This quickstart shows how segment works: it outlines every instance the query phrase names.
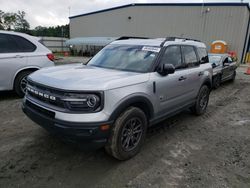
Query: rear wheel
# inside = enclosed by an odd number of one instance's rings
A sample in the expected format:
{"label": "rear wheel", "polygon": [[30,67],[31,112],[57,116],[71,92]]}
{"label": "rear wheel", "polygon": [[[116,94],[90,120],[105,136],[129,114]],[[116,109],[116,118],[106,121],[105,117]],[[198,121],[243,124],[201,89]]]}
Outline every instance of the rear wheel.
{"label": "rear wheel", "polygon": [[117,118],[113,127],[111,135],[105,147],[107,153],[119,160],[126,160],[131,158],[136,155],[139,151],[145,139],[147,127],[147,119],[143,111],[138,108],[135,107],[131,107],[128,109]]}
{"label": "rear wheel", "polygon": [[32,73],[32,71],[24,71],[20,73],[16,76],[14,84],[14,89],[17,94],[21,97],[23,97],[24,96],[26,91],[27,79],[28,75]]}
{"label": "rear wheel", "polygon": [[201,115],[205,113],[206,111],[207,106],[209,101],[210,90],[208,86],[207,85],[203,85],[200,89],[195,105],[192,108],[191,106],[191,111],[196,115]]}

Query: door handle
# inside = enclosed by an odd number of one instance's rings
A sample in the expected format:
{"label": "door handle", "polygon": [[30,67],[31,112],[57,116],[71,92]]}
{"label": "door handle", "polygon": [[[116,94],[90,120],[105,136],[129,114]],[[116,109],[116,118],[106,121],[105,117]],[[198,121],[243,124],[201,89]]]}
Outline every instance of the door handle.
{"label": "door handle", "polygon": [[187,78],[183,76],[182,76],[177,80],[182,81],[187,79]]}
{"label": "door handle", "polygon": [[15,56],[13,57],[15,58],[23,58],[25,56],[17,55]]}
{"label": "door handle", "polygon": [[200,76],[204,75],[204,72],[199,72],[198,76]]}

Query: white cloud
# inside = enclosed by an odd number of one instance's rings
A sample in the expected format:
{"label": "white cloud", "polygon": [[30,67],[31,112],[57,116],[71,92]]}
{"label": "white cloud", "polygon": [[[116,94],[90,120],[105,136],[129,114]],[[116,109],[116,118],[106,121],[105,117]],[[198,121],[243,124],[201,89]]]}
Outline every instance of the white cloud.
{"label": "white cloud", "polygon": [[[33,28],[39,25],[44,26],[53,26],[65,24],[69,22],[68,18],[69,14],[69,6],[70,8],[70,16],[89,12],[113,7],[133,3],[169,3],[186,2],[188,1],[182,0],[10,0],[8,1],[4,0],[0,0],[0,9],[6,12],[16,12],[21,9],[27,13],[26,17],[32,28]],[[221,0],[224,2],[240,2],[240,0]],[[202,2],[202,0],[189,0],[188,2]],[[206,2],[218,2],[218,0],[203,0]],[[250,0],[244,0],[244,2],[249,2]]]}

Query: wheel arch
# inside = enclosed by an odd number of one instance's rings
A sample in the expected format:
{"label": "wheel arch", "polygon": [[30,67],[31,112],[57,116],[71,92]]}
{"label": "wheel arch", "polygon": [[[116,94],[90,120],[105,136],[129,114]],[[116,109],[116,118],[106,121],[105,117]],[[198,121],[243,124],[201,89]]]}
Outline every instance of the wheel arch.
{"label": "wheel arch", "polygon": [[36,71],[40,69],[40,67],[35,66],[31,66],[29,67],[25,67],[21,69],[18,70],[15,74],[12,80],[12,84],[11,82],[12,86],[13,90],[14,88],[14,86],[16,78],[21,72],[28,71]]}
{"label": "wheel arch", "polygon": [[113,121],[117,119],[119,115],[123,112],[128,108],[131,107],[131,106],[140,108],[145,114],[148,120],[148,121],[153,118],[154,112],[154,110],[153,105],[149,99],[143,96],[134,96],[124,101],[112,112],[110,117],[109,120],[113,120]]}
{"label": "wheel arch", "polygon": [[212,80],[208,78],[204,80],[201,86],[206,85],[208,86],[211,91],[212,89]]}

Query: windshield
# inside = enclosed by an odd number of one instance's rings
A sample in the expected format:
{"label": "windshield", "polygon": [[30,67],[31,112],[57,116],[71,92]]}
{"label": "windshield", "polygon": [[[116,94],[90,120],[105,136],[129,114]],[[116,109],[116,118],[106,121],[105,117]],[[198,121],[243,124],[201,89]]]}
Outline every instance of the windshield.
{"label": "windshield", "polygon": [[150,69],[160,50],[160,47],[156,47],[128,45],[109,45],[104,48],[89,61],[88,66],[93,66],[111,69],[136,72],[148,72]]}
{"label": "windshield", "polygon": [[217,55],[209,55],[209,61],[212,65],[213,64],[219,65],[222,58],[221,56]]}

